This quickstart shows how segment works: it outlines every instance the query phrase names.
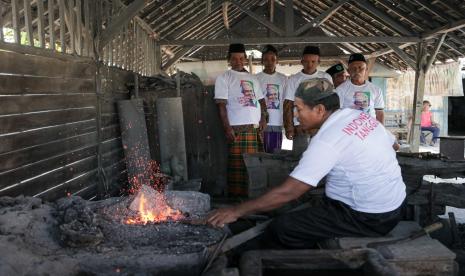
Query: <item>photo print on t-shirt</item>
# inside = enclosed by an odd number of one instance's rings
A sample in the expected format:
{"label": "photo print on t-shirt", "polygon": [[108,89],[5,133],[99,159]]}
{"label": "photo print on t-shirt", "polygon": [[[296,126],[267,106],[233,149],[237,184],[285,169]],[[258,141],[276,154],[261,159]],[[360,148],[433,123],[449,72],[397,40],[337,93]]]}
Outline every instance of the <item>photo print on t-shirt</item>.
{"label": "photo print on t-shirt", "polygon": [[354,93],[353,97],[354,103],[352,108],[358,110],[368,113],[370,112],[370,98],[371,94],[370,92],[366,92],[358,91]]}
{"label": "photo print on t-shirt", "polygon": [[267,84],[266,89],[266,97],[267,109],[279,109],[280,107],[280,101],[279,88],[279,84]]}
{"label": "photo print on t-shirt", "polygon": [[247,107],[247,106],[252,107],[258,107],[258,102],[255,95],[253,81],[247,80],[242,80],[240,81],[241,87],[241,93],[244,95],[240,97],[239,96],[238,101],[242,106]]}

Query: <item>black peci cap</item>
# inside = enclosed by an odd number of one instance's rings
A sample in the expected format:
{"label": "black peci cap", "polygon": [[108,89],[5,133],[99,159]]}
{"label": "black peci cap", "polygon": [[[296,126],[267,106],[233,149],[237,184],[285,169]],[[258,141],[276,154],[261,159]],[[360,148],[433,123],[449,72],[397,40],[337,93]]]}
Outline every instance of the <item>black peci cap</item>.
{"label": "black peci cap", "polygon": [[327,73],[332,76],[335,74],[342,72],[345,70],[342,64],[341,63],[337,63],[339,64],[336,64],[332,66],[328,69],[326,70],[326,74]]}
{"label": "black peci cap", "polygon": [[352,54],[349,58],[349,59],[348,63],[350,64],[352,62],[358,61],[362,61],[366,63],[366,59],[365,58],[361,53],[356,53]]}
{"label": "black peci cap", "polygon": [[320,55],[320,51],[319,47],[315,46],[306,46],[303,51],[302,55],[310,54],[315,55],[321,56]]}

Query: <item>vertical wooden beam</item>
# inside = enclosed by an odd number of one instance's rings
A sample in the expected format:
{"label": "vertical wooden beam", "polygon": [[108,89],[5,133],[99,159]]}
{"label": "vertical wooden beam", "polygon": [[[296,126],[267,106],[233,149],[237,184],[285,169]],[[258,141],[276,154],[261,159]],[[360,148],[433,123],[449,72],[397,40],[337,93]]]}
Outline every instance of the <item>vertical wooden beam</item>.
{"label": "vertical wooden beam", "polygon": [[[118,35],[117,45],[115,45],[115,53],[117,56],[117,58],[116,62],[118,67],[122,68],[123,61],[124,57],[123,44],[123,29],[122,27]],[[117,51],[117,54],[116,53]]]}
{"label": "vertical wooden beam", "polygon": [[249,70],[250,74],[254,74],[254,70],[253,59],[253,55],[249,55],[248,60]]}
{"label": "vertical wooden beam", "polygon": [[74,9],[75,5],[75,0],[67,0],[69,4],[69,23],[70,23],[68,27],[70,41],[70,45],[72,54],[75,54],[76,52],[76,42],[75,38],[76,26],[76,18]]}
{"label": "vertical wooden beam", "polygon": [[34,46],[33,34],[32,23],[32,18],[30,0],[25,0],[23,1],[23,5],[25,20],[25,25],[27,34],[28,44],[30,46]]}
{"label": "vertical wooden beam", "polygon": [[55,37],[54,30],[55,32],[54,23],[55,19],[54,18],[54,4],[55,0],[48,0],[48,7],[49,33],[49,37],[50,49],[55,50]]}
{"label": "vertical wooden beam", "polygon": [[85,35],[84,44],[85,52],[87,56],[91,56],[91,51],[92,35],[90,23],[90,11],[89,0],[84,0],[84,23]]}
{"label": "vertical wooden beam", "polygon": [[77,29],[76,27],[77,43],[76,41],[77,47],[76,47],[78,55],[82,55],[83,53],[82,48],[83,50],[82,43],[82,35],[83,37],[82,28],[82,1],[80,0],[76,0],[76,23]]}
{"label": "vertical wooden beam", "polygon": [[13,0],[11,1],[12,7],[12,18],[13,32],[14,42],[18,44],[21,44],[21,40],[19,22],[19,0]]}
{"label": "vertical wooden beam", "polygon": [[293,0],[286,0],[285,5],[286,5],[285,10],[285,26],[286,36],[292,36],[292,35],[294,31],[294,15]]}
{"label": "vertical wooden beam", "polygon": [[156,41],[154,44],[154,50],[155,56],[154,58],[155,72],[153,73],[158,74],[159,74],[161,69],[161,50],[160,46]]}
{"label": "vertical wooden beam", "polygon": [[[274,23],[274,14],[275,8],[274,4],[275,0],[269,0],[269,19],[271,23]],[[269,29],[267,29],[268,37],[271,37],[272,35],[272,31]]]}
{"label": "vertical wooden beam", "polygon": [[44,16],[44,7],[43,2],[42,0],[38,0],[37,2],[38,16],[38,22],[37,20],[38,28],[38,33],[39,45],[41,48],[45,48],[45,43]]}
{"label": "vertical wooden beam", "polygon": [[65,10],[65,4],[64,0],[59,0],[58,5],[59,5],[59,9],[60,27],[60,35],[61,51],[62,53],[66,53],[66,40],[65,36],[66,30],[65,31],[66,26],[65,21],[65,13],[64,8]]}
{"label": "vertical wooden beam", "polygon": [[4,41],[3,26],[4,23],[2,22],[4,21],[3,18],[3,13],[4,9],[2,5],[0,5],[0,42],[3,42]]}
{"label": "vertical wooden beam", "polygon": [[127,47],[128,36],[127,31],[127,26],[124,26],[123,29],[122,45],[122,52],[124,53],[122,56],[122,60],[123,68],[127,70],[128,57],[127,52],[128,54]]}
{"label": "vertical wooden beam", "polygon": [[426,59],[426,46],[425,42],[420,42],[417,47],[417,63],[415,75],[415,81],[414,96],[413,109],[412,128],[410,132],[409,143],[411,152],[419,152],[419,147],[421,131],[421,114],[423,103],[426,78],[426,74],[425,70],[427,62]]}
{"label": "vertical wooden beam", "polygon": [[[114,56],[113,52],[114,48],[115,37],[112,37],[107,46],[108,54],[108,63],[111,67],[113,65],[114,61]],[[112,4],[109,2],[108,1],[108,5],[106,8],[107,26],[111,25],[112,19]]]}

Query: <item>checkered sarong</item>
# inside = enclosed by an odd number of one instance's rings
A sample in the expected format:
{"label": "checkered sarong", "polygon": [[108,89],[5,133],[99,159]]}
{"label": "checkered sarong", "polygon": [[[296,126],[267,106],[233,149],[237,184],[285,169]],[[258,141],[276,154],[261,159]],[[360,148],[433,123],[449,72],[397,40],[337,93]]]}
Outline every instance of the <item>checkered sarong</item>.
{"label": "checkered sarong", "polygon": [[236,140],[229,144],[228,167],[227,175],[228,187],[228,196],[248,196],[248,176],[242,154],[245,153],[254,153],[263,151],[263,145],[259,137],[258,129],[251,129],[247,131],[235,132]]}

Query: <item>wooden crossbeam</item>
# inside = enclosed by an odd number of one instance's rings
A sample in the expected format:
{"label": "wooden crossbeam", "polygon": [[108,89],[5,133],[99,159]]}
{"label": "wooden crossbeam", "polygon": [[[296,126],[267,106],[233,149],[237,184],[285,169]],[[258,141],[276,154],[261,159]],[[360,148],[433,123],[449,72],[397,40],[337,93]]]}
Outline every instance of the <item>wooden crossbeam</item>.
{"label": "wooden crossbeam", "polygon": [[366,36],[362,37],[356,36],[334,37],[320,36],[306,36],[304,37],[263,37],[249,38],[223,39],[204,39],[182,40],[161,40],[159,45],[200,46],[224,46],[233,43],[239,43],[256,45],[273,44],[287,44],[291,43],[300,44],[306,44],[310,41],[313,43],[408,43],[413,43],[421,41],[418,37],[402,37],[394,36],[390,37],[380,36]]}
{"label": "wooden crossbeam", "polygon": [[436,43],[436,44],[432,53],[429,57],[426,65],[425,72],[428,72],[432,64],[436,58],[437,54],[438,54],[439,50],[443,43],[447,34],[445,33],[441,35],[441,36]]}

